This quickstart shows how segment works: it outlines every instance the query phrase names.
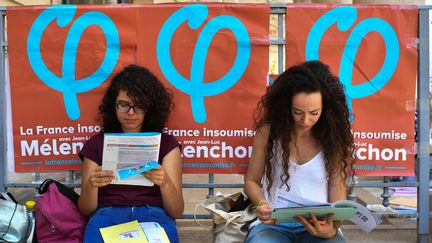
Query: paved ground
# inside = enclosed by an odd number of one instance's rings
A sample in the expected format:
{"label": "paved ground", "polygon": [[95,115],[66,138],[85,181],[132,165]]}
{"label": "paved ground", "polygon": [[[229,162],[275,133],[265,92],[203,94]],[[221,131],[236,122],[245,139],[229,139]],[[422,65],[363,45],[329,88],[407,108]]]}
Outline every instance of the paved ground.
{"label": "paved ground", "polygon": [[[417,234],[416,221],[408,219],[386,218],[378,228],[367,234],[359,230],[355,225],[345,224],[341,227],[348,242],[390,243],[405,243],[416,242]],[[198,225],[192,219],[179,219],[178,226],[181,242],[191,243],[212,242],[212,235],[211,231]],[[205,199],[208,194],[208,189],[190,189],[184,188],[185,208],[185,214],[191,216],[194,212],[195,205]],[[356,188],[357,200],[362,203],[375,204],[381,203],[380,194],[383,189],[378,189]],[[34,195],[34,189],[28,188],[11,188],[8,190],[13,193],[20,202],[25,202],[25,200],[32,199]],[[224,183],[241,183],[244,177],[240,175],[215,175],[215,182]],[[208,182],[208,175],[185,175],[183,183],[204,183]],[[7,179],[12,182],[31,182],[35,178],[30,174],[22,174],[20,175],[11,176]],[[42,180],[50,176],[61,181],[65,174],[58,174],[42,175]],[[215,193],[217,191],[224,193],[236,192],[242,189],[238,188],[236,189],[215,189]],[[198,222],[211,226],[211,221],[202,219]],[[199,214],[205,214],[204,210],[200,209],[195,212]]]}

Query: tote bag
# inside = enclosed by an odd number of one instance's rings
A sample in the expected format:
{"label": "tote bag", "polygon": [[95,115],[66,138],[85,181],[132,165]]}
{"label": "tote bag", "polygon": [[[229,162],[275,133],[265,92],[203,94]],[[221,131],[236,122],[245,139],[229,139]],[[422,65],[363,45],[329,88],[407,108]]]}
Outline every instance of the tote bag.
{"label": "tote bag", "polygon": [[[232,207],[234,202],[236,202],[240,195],[245,195],[241,192],[225,195],[217,193],[215,197],[205,200],[195,206],[194,217],[195,222],[203,227],[208,228],[213,231],[213,243],[243,243],[248,232],[249,226],[256,218],[255,212],[251,210],[251,205],[247,206],[245,210],[239,211],[229,212],[230,208]],[[196,218],[196,211],[199,207],[203,207],[205,209],[212,215],[213,227],[211,228],[198,222]]]}
{"label": "tote bag", "polygon": [[25,206],[17,203],[6,193],[0,192],[1,197],[0,200],[0,242],[17,243],[26,242],[29,233],[32,227],[29,216],[27,214],[27,210]]}

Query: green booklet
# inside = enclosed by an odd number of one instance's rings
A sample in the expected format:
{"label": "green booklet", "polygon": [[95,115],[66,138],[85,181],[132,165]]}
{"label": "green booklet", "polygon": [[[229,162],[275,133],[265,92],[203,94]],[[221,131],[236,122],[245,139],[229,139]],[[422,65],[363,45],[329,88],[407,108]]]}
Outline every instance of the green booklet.
{"label": "green booklet", "polygon": [[303,216],[306,220],[310,219],[309,212],[311,212],[316,216],[318,220],[323,220],[324,222],[327,218],[327,215],[331,213],[334,214],[333,220],[351,220],[358,209],[354,206],[342,205],[327,205],[323,206],[299,207],[279,208],[275,208],[272,213],[272,218],[277,220],[277,223],[282,223],[299,222],[295,217],[298,215]]}
{"label": "green booklet", "polygon": [[377,216],[370,212],[368,208],[356,202],[349,200],[339,200],[333,203],[325,203],[300,197],[290,192],[277,188],[275,198],[273,205],[274,209],[272,213],[272,218],[276,220],[279,223],[283,223],[298,222],[295,217],[299,214],[308,220],[310,219],[309,212],[311,212],[320,220],[326,221],[329,213],[334,213],[333,220],[348,220],[360,227],[365,232],[369,232],[375,228],[381,221]]}

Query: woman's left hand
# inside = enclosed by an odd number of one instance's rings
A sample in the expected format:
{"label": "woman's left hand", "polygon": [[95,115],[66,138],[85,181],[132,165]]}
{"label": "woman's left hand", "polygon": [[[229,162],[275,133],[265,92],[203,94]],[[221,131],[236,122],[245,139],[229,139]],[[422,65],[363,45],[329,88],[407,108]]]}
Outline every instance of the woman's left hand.
{"label": "woman's left hand", "polygon": [[327,221],[319,221],[315,216],[313,213],[309,213],[311,218],[309,221],[304,218],[305,217],[299,216],[296,217],[299,222],[303,224],[308,232],[313,236],[323,238],[331,238],[337,235],[337,228],[334,227],[333,220],[333,214],[331,214],[327,215]]}
{"label": "woman's left hand", "polygon": [[157,168],[147,171],[143,173],[142,174],[148,179],[152,182],[160,187],[164,187],[170,179],[163,166],[158,166]]}

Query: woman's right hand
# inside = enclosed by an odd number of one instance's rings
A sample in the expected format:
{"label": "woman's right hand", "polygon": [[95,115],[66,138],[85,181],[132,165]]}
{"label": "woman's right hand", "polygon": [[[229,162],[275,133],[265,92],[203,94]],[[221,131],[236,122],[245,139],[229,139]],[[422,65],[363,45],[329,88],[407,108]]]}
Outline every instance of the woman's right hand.
{"label": "woman's right hand", "polygon": [[256,213],[257,217],[262,223],[267,224],[275,224],[276,222],[275,220],[271,218],[272,210],[272,205],[267,203],[265,204],[259,205],[256,210]]}
{"label": "woman's right hand", "polygon": [[92,171],[90,175],[90,179],[89,182],[92,187],[102,187],[107,185],[111,183],[114,178],[115,180],[115,176],[113,171],[110,171],[102,170],[100,165],[96,170]]}

